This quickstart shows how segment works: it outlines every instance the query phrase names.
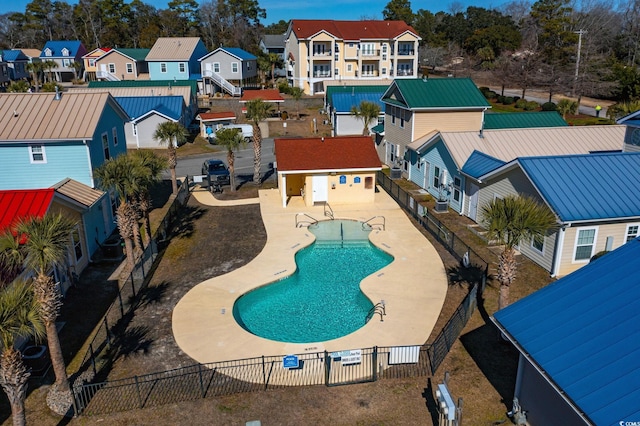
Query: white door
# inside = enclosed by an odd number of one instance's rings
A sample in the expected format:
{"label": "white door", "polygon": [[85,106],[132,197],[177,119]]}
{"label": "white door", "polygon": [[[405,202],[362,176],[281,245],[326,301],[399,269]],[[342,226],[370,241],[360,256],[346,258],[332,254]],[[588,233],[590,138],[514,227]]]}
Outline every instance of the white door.
{"label": "white door", "polygon": [[314,175],[312,178],[312,188],[313,192],[312,197],[312,202],[324,202],[328,201],[328,175]]}
{"label": "white door", "polygon": [[476,221],[477,212],[478,196],[479,187],[472,183],[470,183],[469,200],[469,212],[468,217],[475,221]]}

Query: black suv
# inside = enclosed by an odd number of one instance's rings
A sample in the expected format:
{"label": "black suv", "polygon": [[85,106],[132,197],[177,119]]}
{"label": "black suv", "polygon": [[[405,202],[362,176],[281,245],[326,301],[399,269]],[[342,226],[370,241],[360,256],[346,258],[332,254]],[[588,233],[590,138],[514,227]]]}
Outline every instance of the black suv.
{"label": "black suv", "polygon": [[230,174],[226,165],[222,160],[214,159],[209,159],[204,162],[202,168],[202,174],[206,176],[210,179],[211,184],[216,185],[230,185]]}

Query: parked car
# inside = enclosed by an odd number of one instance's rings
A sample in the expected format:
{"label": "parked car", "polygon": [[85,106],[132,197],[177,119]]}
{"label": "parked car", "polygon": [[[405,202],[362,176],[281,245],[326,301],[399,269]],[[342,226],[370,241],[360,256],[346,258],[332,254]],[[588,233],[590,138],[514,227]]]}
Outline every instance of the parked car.
{"label": "parked car", "polygon": [[227,129],[231,128],[238,129],[242,132],[242,135],[247,142],[251,142],[253,135],[253,129],[252,125],[246,124],[231,124],[220,127],[211,134],[210,143],[214,143],[216,138],[216,132],[222,129]]}
{"label": "parked car", "polygon": [[230,174],[226,164],[222,160],[214,159],[205,160],[202,166],[202,175],[205,175],[210,181],[211,185],[230,185]]}

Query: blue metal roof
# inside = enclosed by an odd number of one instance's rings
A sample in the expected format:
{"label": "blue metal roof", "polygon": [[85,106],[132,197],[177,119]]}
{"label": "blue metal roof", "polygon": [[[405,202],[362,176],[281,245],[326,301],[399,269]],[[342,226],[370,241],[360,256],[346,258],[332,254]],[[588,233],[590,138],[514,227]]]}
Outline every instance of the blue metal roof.
{"label": "blue metal roof", "polygon": [[145,115],[152,111],[162,114],[175,120],[179,120],[182,115],[183,109],[183,97],[179,96],[146,96],[144,97],[116,97],[115,99],[123,108],[129,117],[136,119]]}
{"label": "blue metal roof", "polygon": [[477,150],[474,150],[465,163],[462,168],[461,171],[465,174],[472,177],[477,178],[505,164],[505,162],[488,155]]}
{"label": "blue metal roof", "polygon": [[640,217],[640,153],[607,153],[563,156],[525,157],[516,159],[531,181],[561,220],[565,222],[634,217]]}
{"label": "blue metal roof", "polygon": [[240,48],[232,47],[222,47],[221,49],[243,60],[257,60],[257,57],[250,53]]}
{"label": "blue metal roof", "polygon": [[1,51],[2,55],[2,60],[10,62],[10,61],[23,60],[28,60],[28,59],[21,50],[13,49],[8,49],[10,50],[5,50]]}
{"label": "blue metal roof", "polygon": [[521,348],[521,352],[539,367],[595,425],[618,425],[625,421],[640,421],[640,327],[638,323],[640,308],[640,239],[635,239],[561,279],[495,313],[494,320]]}
{"label": "blue metal roof", "polygon": [[[63,57],[62,52],[64,48],[68,49],[70,53],[68,57],[74,58],[78,52],[79,49],[82,44],[80,40],[63,40],[61,41],[47,41],[41,52],[40,57],[44,59],[54,57]],[[52,56],[46,56],[45,51],[48,47],[52,52]]]}
{"label": "blue metal roof", "polygon": [[365,101],[377,104],[380,108],[381,112],[384,112],[384,105],[381,100],[381,93],[374,93],[366,92],[364,93],[357,93],[353,94],[347,93],[337,93],[332,95],[332,103],[335,110],[339,113],[343,112],[350,113],[353,106],[359,106],[362,101]]}

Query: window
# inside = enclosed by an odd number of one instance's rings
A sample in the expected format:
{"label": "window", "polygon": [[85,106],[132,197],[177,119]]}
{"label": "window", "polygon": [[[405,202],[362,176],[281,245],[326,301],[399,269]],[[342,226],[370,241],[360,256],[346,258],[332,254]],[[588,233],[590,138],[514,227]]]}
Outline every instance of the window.
{"label": "window", "polygon": [[339,61],[339,55],[337,52],[334,56],[334,60],[337,61]]}
{"label": "window", "polygon": [[181,73],[185,73],[186,71],[186,64],[182,62],[180,63],[179,64],[179,72]]}
{"label": "window", "polygon": [[385,43],[383,43],[382,46],[382,53],[387,53],[387,51],[388,45]]}
{"label": "window", "polygon": [[114,147],[118,145],[118,140],[117,131],[116,127],[113,127],[112,130],[112,135]]}
{"label": "window", "polygon": [[163,73],[167,73],[167,64],[165,63],[160,63],[160,72]]}
{"label": "window", "polygon": [[131,63],[126,63],[126,70],[127,74],[132,74],[133,72],[133,64]]}
{"label": "window", "polygon": [[347,72],[350,72],[351,74],[353,67],[352,69],[352,64],[347,64]]}
{"label": "window", "polygon": [[220,64],[219,62],[215,62],[214,64],[213,62],[213,71],[216,73],[220,73]]}
{"label": "window", "polygon": [[638,238],[640,225],[636,224],[632,225],[628,225],[627,227],[626,238],[626,242],[632,241],[633,239]]}
{"label": "window", "polygon": [[578,230],[576,238],[575,252],[574,257],[574,261],[588,261],[593,255],[593,253],[595,247],[596,235],[597,228],[583,228]]}
{"label": "window", "polygon": [[90,67],[95,67],[95,65],[96,59],[89,59],[89,61],[88,62]]}
{"label": "window", "polygon": [[455,176],[453,182],[453,197],[454,201],[458,202],[460,201],[461,193],[461,181],[460,177]]}
{"label": "window", "polygon": [[438,188],[440,187],[440,169],[438,166],[434,166],[433,187]]}
{"label": "window", "polygon": [[325,55],[326,51],[326,45],[324,44],[314,44],[313,47],[313,54],[316,55]]}
{"label": "window", "polygon": [[373,43],[361,43],[360,46],[361,54],[367,56],[371,56],[375,55],[375,44]]}
{"label": "window", "polygon": [[110,158],[109,149],[108,137],[107,133],[103,133],[102,136],[102,143],[105,160],[107,160]]}
{"label": "window", "polygon": [[137,136],[137,125],[138,124],[134,123],[132,125],[132,132],[133,136]]}
{"label": "window", "polygon": [[404,118],[402,117],[400,118],[400,122],[399,126],[400,128],[404,128]]}
{"label": "window", "polygon": [[531,243],[531,247],[537,251],[541,253],[543,253],[544,249],[544,236],[541,236],[537,235],[532,238]]}
{"label": "window", "polygon": [[387,68],[383,67],[381,70],[381,74],[384,75],[388,74],[387,73]]}
{"label": "window", "polygon": [[391,107],[391,124],[394,125],[395,125],[396,121],[396,109],[395,107]]}
{"label": "window", "polygon": [[62,62],[63,67],[70,67],[71,61],[68,59],[63,59]]}
{"label": "window", "polygon": [[81,239],[78,226],[72,231],[71,236],[71,242],[73,246],[74,250],[75,257],[76,263],[83,257],[83,252],[82,248]]}
{"label": "window", "polygon": [[232,64],[231,62],[231,67],[232,73],[238,73],[239,68],[238,66],[238,62],[233,62]]}
{"label": "window", "polygon": [[114,74],[116,73],[116,68],[114,63],[109,63],[108,66],[109,73]]}
{"label": "window", "polygon": [[339,69],[337,68],[334,69],[336,77],[338,74],[339,76]]}
{"label": "window", "polygon": [[30,162],[33,163],[47,163],[46,159],[44,147],[43,145],[31,145],[29,146],[30,158]]}
{"label": "window", "polygon": [[61,50],[63,56],[70,56],[70,50],[66,48],[63,48],[62,51]]}
{"label": "window", "polygon": [[45,52],[45,56],[50,57],[52,56],[52,52],[50,48],[46,48],[44,52]]}
{"label": "window", "polygon": [[348,47],[353,48],[354,47],[354,43],[350,42],[349,44],[348,42]]}
{"label": "window", "polygon": [[387,54],[383,54],[382,56],[382,60],[385,61],[387,60]]}

